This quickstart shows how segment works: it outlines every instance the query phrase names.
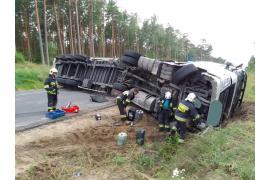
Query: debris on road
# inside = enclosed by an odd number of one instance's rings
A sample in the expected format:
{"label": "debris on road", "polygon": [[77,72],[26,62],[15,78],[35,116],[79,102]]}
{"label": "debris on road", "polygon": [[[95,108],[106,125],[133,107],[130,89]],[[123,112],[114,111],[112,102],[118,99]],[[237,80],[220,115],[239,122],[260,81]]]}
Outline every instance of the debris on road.
{"label": "debris on road", "polygon": [[95,116],[96,120],[97,121],[101,120],[101,116],[98,112]]}
{"label": "debris on road", "polygon": [[81,172],[78,172],[74,173],[75,178],[76,177],[78,177],[82,176],[82,173]]}
{"label": "debris on road", "polygon": [[93,94],[95,95],[90,95],[90,100],[91,102],[95,102],[99,103],[108,102],[108,101],[104,95],[103,95]]}

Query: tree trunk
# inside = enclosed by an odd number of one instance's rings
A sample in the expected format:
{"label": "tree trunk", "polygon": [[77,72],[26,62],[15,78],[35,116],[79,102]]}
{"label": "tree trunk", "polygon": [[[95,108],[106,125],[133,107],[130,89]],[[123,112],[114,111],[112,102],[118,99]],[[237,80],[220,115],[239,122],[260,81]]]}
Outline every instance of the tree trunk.
{"label": "tree trunk", "polygon": [[102,57],[105,57],[106,56],[105,52],[106,54],[106,49],[105,34],[105,29],[104,18],[105,16],[103,12],[102,13],[102,26],[101,24],[102,28],[102,31],[101,29],[102,33],[101,37],[102,39]]}
{"label": "tree trunk", "polygon": [[64,17],[61,17],[59,23],[60,21],[60,29],[61,39],[63,50],[64,55],[66,51],[65,48],[65,31],[64,33],[65,30],[64,25],[65,27],[64,22]]}
{"label": "tree trunk", "polygon": [[80,35],[80,30],[78,29],[80,29],[79,25],[79,21],[78,6],[78,0],[76,0],[75,3],[76,13],[76,17],[77,31],[77,40],[78,44],[77,42],[78,47],[78,51],[80,55],[81,54],[81,50]]}
{"label": "tree trunk", "polygon": [[72,26],[72,22],[71,7],[71,0],[69,0],[68,4],[69,2],[69,33],[70,39],[69,37],[70,46],[70,50],[73,55],[74,53],[74,48],[73,37]]}
{"label": "tree trunk", "polygon": [[95,57],[94,47],[93,32],[93,0],[90,0],[88,1],[89,5],[89,19],[90,17],[89,26],[89,47],[90,57]]}
{"label": "tree trunk", "polygon": [[28,59],[31,63],[32,61],[32,56],[31,52],[30,39],[29,28],[28,30],[29,26],[29,18],[27,13],[26,20],[26,30],[27,44],[28,55]]}
{"label": "tree trunk", "polygon": [[33,0],[35,1],[35,9],[36,19],[38,31],[39,39],[39,43],[41,55],[42,64],[45,64],[44,56],[43,47],[41,34],[40,27],[39,17],[38,10],[37,0]]}
{"label": "tree trunk", "polygon": [[[80,30],[80,36],[83,37],[84,37],[83,29],[83,25],[81,21]],[[81,51],[83,55],[84,53],[84,43],[83,42],[85,41],[81,41]]]}
{"label": "tree trunk", "polygon": [[[27,57],[30,62],[32,61],[31,46],[30,47],[29,33],[29,29],[28,31],[29,25],[29,16],[28,16],[29,14],[27,10],[26,11],[24,17],[25,17],[25,21],[22,22],[22,26],[25,31],[24,43],[24,48],[28,49],[27,50]],[[22,17],[23,19],[23,16]]]}
{"label": "tree trunk", "polygon": [[97,30],[98,42],[97,47],[96,54],[99,54],[96,56],[101,57],[102,57],[102,52],[101,54],[102,50],[102,41],[101,43],[102,39],[101,35],[102,37],[101,33],[102,34],[101,30],[101,26],[99,26],[98,28],[97,26]]}
{"label": "tree trunk", "polygon": [[48,44],[47,35],[48,37],[47,29],[47,25],[46,10],[46,0],[43,0],[44,6],[43,4],[44,8],[43,6],[44,14],[44,26],[45,40],[45,52],[46,64],[49,65],[49,55],[48,48]]}
{"label": "tree trunk", "polygon": [[[76,24],[75,23],[72,25],[73,33],[74,31],[73,35],[72,39],[73,37],[74,47],[74,53],[78,53],[77,39],[76,36],[77,38],[76,29]],[[73,17],[73,21],[76,22],[76,16],[74,13]]]}
{"label": "tree trunk", "polygon": [[58,19],[57,8],[56,7],[55,0],[53,4],[54,6],[55,18],[57,29],[58,36],[60,49],[61,54],[63,54],[63,49],[61,37],[59,24]]}
{"label": "tree trunk", "polygon": [[115,35],[115,18],[113,14],[112,21],[112,49],[111,53],[112,57],[115,57],[116,56],[115,47],[116,38]]}

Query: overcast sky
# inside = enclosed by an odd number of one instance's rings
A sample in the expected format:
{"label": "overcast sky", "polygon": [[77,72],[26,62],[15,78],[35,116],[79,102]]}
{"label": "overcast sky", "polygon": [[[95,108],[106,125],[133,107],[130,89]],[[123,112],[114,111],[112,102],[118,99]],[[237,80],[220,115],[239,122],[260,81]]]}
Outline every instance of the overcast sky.
{"label": "overcast sky", "polygon": [[158,22],[162,24],[166,27],[169,22],[174,28],[179,29],[181,33],[188,33],[190,41],[197,45],[203,37],[204,39],[213,46],[213,50],[212,55],[216,57],[222,57],[232,62],[236,65],[242,63],[246,64],[252,55],[255,54],[255,48],[256,44],[255,39],[255,24],[254,1],[250,0],[173,0],[117,0],[117,4],[120,9],[138,14],[140,23],[146,18],[150,18],[154,14],[158,17]]}

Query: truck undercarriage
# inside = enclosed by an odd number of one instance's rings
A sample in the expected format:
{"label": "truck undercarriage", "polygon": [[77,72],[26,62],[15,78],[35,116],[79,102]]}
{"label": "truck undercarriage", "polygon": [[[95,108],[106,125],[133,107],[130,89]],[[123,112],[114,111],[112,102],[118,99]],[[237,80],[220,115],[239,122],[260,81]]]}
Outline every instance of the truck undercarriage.
{"label": "truck undercarriage", "polygon": [[216,100],[220,101],[222,105],[222,112],[221,117],[218,121],[218,124],[231,117],[236,109],[241,105],[245,89],[247,76],[243,69],[232,66],[228,66],[215,63],[206,62],[182,63],[171,61],[165,61],[147,58],[133,51],[126,51],[123,56],[118,59],[108,58],[89,58],[79,55],[61,55],[56,58],[55,66],[58,70],[58,75],[57,79],[59,84],[65,86],[71,86],[98,92],[110,94],[114,91],[121,92],[135,87],[139,89],[139,94],[134,98],[133,103],[145,110],[151,113],[156,117],[158,110],[158,106],[160,99],[164,96],[165,92],[170,91],[174,102],[177,106],[178,101],[185,98],[189,92],[195,93],[197,97],[195,105],[199,113],[203,115],[202,121],[206,123],[209,112],[209,108],[212,102]]}

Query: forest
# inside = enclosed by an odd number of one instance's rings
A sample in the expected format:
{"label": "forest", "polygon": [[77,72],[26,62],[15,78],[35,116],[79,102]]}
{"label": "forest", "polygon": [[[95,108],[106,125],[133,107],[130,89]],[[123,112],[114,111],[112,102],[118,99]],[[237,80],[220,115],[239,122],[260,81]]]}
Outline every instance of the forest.
{"label": "forest", "polygon": [[195,61],[202,60],[206,61],[225,62],[223,58],[219,57],[217,58],[210,55],[214,47],[202,37],[200,45],[193,44],[188,37],[189,35],[171,26],[169,23],[165,26],[159,23],[156,14],[140,22],[138,13],[129,13],[125,10],[121,10],[117,5],[117,1],[111,0],[15,0],[15,27],[16,49],[16,62],[21,62],[26,61],[50,65],[55,57],[60,54],[81,54],[90,57],[120,57],[125,50],[134,50],[148,57],[163,60],[188,61]]}

